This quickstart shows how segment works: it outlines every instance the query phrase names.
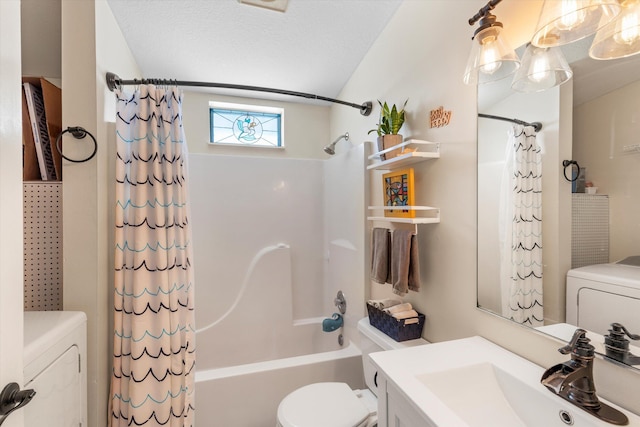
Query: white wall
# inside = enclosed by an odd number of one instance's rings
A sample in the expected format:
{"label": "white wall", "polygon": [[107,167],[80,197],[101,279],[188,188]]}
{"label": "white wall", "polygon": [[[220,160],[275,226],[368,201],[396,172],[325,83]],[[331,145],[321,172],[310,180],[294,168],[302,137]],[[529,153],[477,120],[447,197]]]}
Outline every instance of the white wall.
{"label": "white wall", "polygon": [[[62,0],[62,47],[63,126],[82,126],[94,135],[98,142],[98,151],[95,158],[85,163],[73,164],[63,161],[64,175],[63,187],[64,269],[64,310],[82,310],[87,314],[88,350],[88,422],[91,427],[106,426],[112,339],[113,239],[114,182],[115,132],[115,95],[108,91],[104,77],[106,70],[125,75],[136,75],[139,71],[105,0],[84,1]],[[80,142],[68,137],[64,141],[65,156],[72,158],[81,158],[91,152],[92,147],[84,140]]]}
{"label": "white wall", "polygon": [[[441,209],[441,223],[437,225],[422,225],[419,229],[423,289],[418,293],[409,295],[407,299],[428,316],[423,335],[429,341],[441,341],[473,335],[481,335],[543,366],[549,366],[567,359],[556,351],[560,342],[518,325],[476,309],[476,88],[463,85],[462,78],[473,30],[466,21],[487,2],[476,0],[459,1],[441,0],[426,1],[405,0],[340,94],[340,98],[365,101],[379,99],[398,103],[409,97],[409,117],[403,135],[441,142],[441,160],[416,166],[418,197]],[[595,368],[596,382],[601,395],[640,412],[639,403],[627,391],[638,388],[639,374],[598,360]],[[532,0],[525,2],[503,2],[495,10],[514,46],[523,44],[533,33],[541,2]],[[331,124],[333,133],[349,124],[353,137],[367,141],[366,131],[375,125],[378,113],[377,109],[366,119],[338,107],[332,107]],[[428,125],[428,112],[442,105],[453,112],[450,126],[430,129]],[[375,195],[377,178],[372,176],[371,190]],[[376,295],[380,288],[372,287],[366,295]]]}
{"label": "white wall", "polygon": [[61,80],[61,0],[50,0],[46,1],[34,0],[21,0],[21,18],[23,31],[21,33],[22,53],[22,76],[46,77],[55,81]]}
{"label": "white wall", "polygon": [[610,260],[615,261],[639,253],[638,244],[640,237],[640,222],[637,213],[640,209],[640,188],[637,184],[640,180],[640,153],[623,153],[623,146],[638,144],[640,132],[640,82],[635,82],[575,108],[574,113],[575,123],[574,127],[575,141],[573,155],[580,165],[586,168],[586,179],[598,187],[598,193],[609,195],[610,205],[610,217],[616,220],[610,221]]}

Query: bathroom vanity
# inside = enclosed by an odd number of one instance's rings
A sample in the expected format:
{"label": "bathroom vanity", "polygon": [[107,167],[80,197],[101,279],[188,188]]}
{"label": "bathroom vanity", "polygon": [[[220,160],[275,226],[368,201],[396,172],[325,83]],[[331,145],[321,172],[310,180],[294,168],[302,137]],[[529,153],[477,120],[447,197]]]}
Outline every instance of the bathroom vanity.
{"label": "bathroom vanity", "polygon": [[[545,369],[479,336],[406,349],[370,354],[371,359],[378,370],[378,422],[380,427],[444,426],[449,427],[522,427],[531,426],[562,427],[569,425],[584,427],[604,427],[613,425],[600,420],[549,391],[539,382]],[[611,406],[619,410],[629,418],[628,426],[640,426],[640,417],[607,402]]]}

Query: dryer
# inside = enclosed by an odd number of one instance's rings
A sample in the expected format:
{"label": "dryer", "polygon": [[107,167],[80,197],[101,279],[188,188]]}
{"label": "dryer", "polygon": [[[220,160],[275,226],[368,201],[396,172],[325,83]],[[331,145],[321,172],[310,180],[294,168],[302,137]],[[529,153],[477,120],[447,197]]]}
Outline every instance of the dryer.
{"label": "dryer", "polygon": [[26,311],[24,315],[24,389],[35,389],[36,394],[31,402],[24,407],[24,425],[29,427],[36,426],[59,427],[87,427],[87,386],[86,363],[86,316],[83,312],[60,311]]}
{"label": "dryer", "polygon": [[570,270],[567,274],[566,307],[566,323],[603,335],[608,333],[611,323],[616,322],[623,324],[632,333],[640,333],[640,278],[640,257],[630,257],[616,263],[601,264],[586,266]]}

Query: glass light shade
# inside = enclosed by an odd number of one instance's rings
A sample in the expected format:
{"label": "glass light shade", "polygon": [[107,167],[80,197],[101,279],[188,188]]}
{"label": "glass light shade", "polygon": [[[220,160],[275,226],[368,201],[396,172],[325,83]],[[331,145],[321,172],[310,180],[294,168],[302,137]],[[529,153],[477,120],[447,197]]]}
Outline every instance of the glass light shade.
{"label": "glass light shade", "polygon": [[620,12],[621,8],[619,0],[545,0],[541,12],[535,32],[531,42],[534,46],[543,47],[550,47],[559,46],[579,40],[594,34],[597,30],[613,20]]}
{"label": "glass light shade", "polygon": [[601,29],[597,32],[589,52],[591,58],[603,60],[621,58],[631,56],[640,53],[640,0],[629,0],[622,2],[623,10],[618,18]]}
{"label": "glass light shade", "polygon": [[474,37],[471,52],[467,62],[464,78],[464,83],[469,84],[483,84],[499,80],[512,75],[518,68],[520,64],[518,56],[505,39],[504,37],[500,37],[502,28],[497,26],[492,26],[479,31]]}
{"label": "glass light shade", "polygon": [[560,85],[570,79],[573,73],[559,47],[545,48],[541,48],[529,44],[524,52],[520,67],[516,73],[511,87],[516,91],[528,93],[544,91],[552,87]]}

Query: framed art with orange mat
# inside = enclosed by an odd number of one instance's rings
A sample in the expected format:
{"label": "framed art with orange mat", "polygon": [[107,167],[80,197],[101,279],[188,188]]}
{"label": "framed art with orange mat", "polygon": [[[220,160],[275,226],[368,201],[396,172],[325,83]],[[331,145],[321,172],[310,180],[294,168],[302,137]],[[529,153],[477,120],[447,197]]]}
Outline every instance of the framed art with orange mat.
{"label": "framed art with orange mat", "polygon": [[383,197],[385,209],[384,214],[387,217],[392,217],[415,218],[415,210],[411,209],[387,209],[390,207],[414,206],[415,202],[414,173],[413,167],[405,169],[394,171],[382,175],[383,183],[382,187],[384,192]]}

